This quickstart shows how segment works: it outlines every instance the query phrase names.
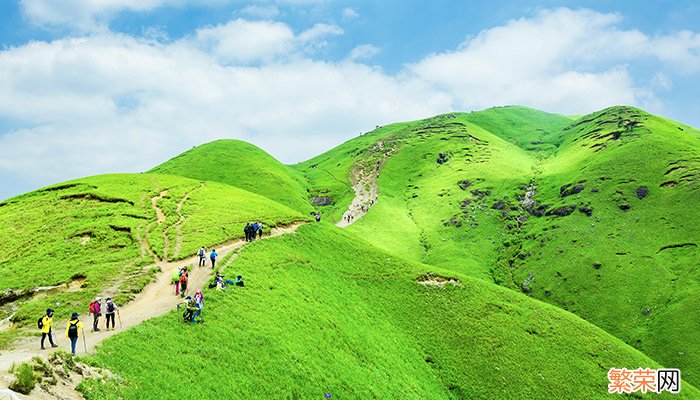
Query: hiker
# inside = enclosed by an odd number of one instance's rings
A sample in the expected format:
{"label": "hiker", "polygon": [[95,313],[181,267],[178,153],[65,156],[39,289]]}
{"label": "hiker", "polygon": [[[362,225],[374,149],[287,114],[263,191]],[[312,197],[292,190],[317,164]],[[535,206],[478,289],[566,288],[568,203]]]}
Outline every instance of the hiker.
{"label": "hiker", "polygon": [[235,285],[240,287],[244,287],[245,286],[243,280],[242,275],[238,275],[236,278]]}
{"label": "hiker", "polygon": [[51,308],[48,308],[45,315],[38,320],[38,328],[40,328],[42,333],[41,340],[41,349],[43,350],[45,349],[44,344],[46,337],[48,337],[52,348],[58,347],[53,341],[52,334],[52,319],[54,312]]}
{"label": "hiker", "polygon": [[214,287],[218,290],[224,290],[226,289],[226,285],[224,280],[224,276],[217,271],[214,281]]}
{"label": "hiker", "polygon": [[320,222],[321,220],[321,214],[322,213],[318,212],[315,217],[316,222]]}
{"label": "hiker", "polygon": [[259,239],[262,238],[263,230],[263,224],[261,223],[259,223],[258,231],[257,234],[258,232],[258,237]]}
{"label": "hiker", "polygon": [[66,336],[70,339],[71,343],[71,352],[74,357],[76,354],[76,345],[78,341],[79,334],[79,330],[82,330],[84,336],[83,323],[79,320],[79,316],[77,312],[73,312],[70,320],[68,321],[66,331]]}
{"label": "hiker", "polygon": [[96,297],[95,301],[90,302],[89,309],[89,313],[94,315],[93,316],[93,332],[97,332],[101,330],[98,327],[98,322],[101,315],[101,305],[100,303],[101,299],[100,297]]}
{"label": "hiker", "polygon": [[255,240],[257,233],[260,227],[260,225],[256,222],[254,223],[253,223],[251,231],[251,240]]}
{"label": "hiker", "polygon": [[180,269],[174,269],[172,274],[171,276],[171,280],[173,283],[175,287],[175,296],[179,295],[179,287],[180,283],[179,281],[182,270]]}
{"label": "hiker", "polygon": [[251,228],[250,223],[247,223],[245,227],[244,226],[245,241],[248,242],[250,241],[251,232]]}
{"label": "hiker", "polygon": [[183,319],[185,323],[191,321],[192,317],[192,316],[196,310],[196,307],[193,300],[191,296],[187,296],[179,305],[178,303],[177,309],[179,310],[182,305],[186,309],[183,313]]}
{"label": "hiker", "polygon": [[198,266],[201,267],[205,266],[205,259],[206,259],[205,255],[206,251],[204,247],[203,248],[202,246],[198,252],[199,258],[199,262]]}
{"label": "hiker", "polygon": [[195,318],[200,316],[203,308],[203,303],[204,301],[202,291],[198,289],[195,294],[194,297],[195,306],[197,310],[196,311],[193,315],[192,318],[192,322],[195,322]]}
{"label": "hiker", "polygon": [[217,254],[215,249],[214,248],[210,254],[210,260],[212,265],[212,269],[216,268],[215,267],[216,261],[216,257],[217,259],[218,254]]}
{"label": "hiker", "polygon": [[188,280],[187,268],[185,266],[182,271],[179,279],[180,287],[180,296],[183,297],[185,296],[187,290]]}
{"label": "hiker", "polygon": [[111,319],[112,325],[112,329],[115,329],[115,314],[117,310],[117,306],[112,302],[111,298],[107,298],[106,301],[105,309],[106,313],[105,312],[106,320],[106,329],[109,330],[110,321]]}

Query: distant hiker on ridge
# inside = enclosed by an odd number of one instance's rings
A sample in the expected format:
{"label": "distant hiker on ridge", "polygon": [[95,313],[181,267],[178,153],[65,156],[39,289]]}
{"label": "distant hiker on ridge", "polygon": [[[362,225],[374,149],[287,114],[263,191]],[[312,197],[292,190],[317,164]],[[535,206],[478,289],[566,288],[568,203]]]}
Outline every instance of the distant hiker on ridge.
{"label": "distant hiker on ridge", "polygon": [[318,212],[315,217],[316,222],[320,222],[321,220],[321,214],[322,213]]}
{"label": "distant hiker on ridge", "polygon": [[260,227],[258,223],[256,222],[254,223],[253,224],[251,230],[251,241],[254,240],[255,240],[257,233]]}
{"label": "distant hiker on ridge", "polygon": [[112,323],[112,329],[115,329],[115,313],[117,310],[117,306],[112,302],[111,298],[107,298],[105,307],[106,313],[105,312],[106,320],[106,330],[109,330],[110,323],[110,319]]}
{"label": "distant hiker on ridge", "polygon": [[96,297],[96,299],[89,304],[89,313],[93,315],[93,332],[97,332],[101,330],[98,327],[98,322],[101,315],[101,305],[100,303],[101,299],[100,297]]}
{"label": "distant hiker on ridge", "polygon": [[42,336],[41,337],[41,349],[43,350],[45,349],[44,344],[46,337],[48,337],[52,348],[58,347],[53,341],[52,334],[52,319],[54,312],[51,308],[48,308],[44,316],[38,320],[38,328],[41,329]]}
{"label": "distant hiker on ridge", "polygon": [[215,267],[216,261],[216,257],[217,259],[218,254],[217,254],[215,249],[214,248],[210,254],[210,260],[212,265],[212,269],[216,268]]}
{"label": "distant hiker on ridge", "polygon": [[262,238],[263,232],[263,225],[260,221],[258,224],[258,237],[259,239]]}
{"label": "distant hiker on ridge", "polygon": [[199,262],[198,266],[201,267],[205,266],[205,255],[206,251],[204,247],[201,247],[199,251],[198,252],[199,258]]}
{"label": "distant hiker on ridge", "polygon": [[76,345],[78,341],[79,331],[83,331],[82,335],[84,335],[83,323],[79,321],[79,316],[77,312],[73,312],[70,320],[68,321],[66,331],[66,336],[70,339],[71,343],[71,351],[72,355],[76,356]]}

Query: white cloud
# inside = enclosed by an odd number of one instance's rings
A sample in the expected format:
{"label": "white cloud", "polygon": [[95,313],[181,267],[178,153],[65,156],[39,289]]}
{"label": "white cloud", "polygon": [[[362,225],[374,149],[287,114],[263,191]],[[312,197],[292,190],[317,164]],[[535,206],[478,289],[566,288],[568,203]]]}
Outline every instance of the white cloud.
{"label": "white cloud", "polygon": [[656,71],[651,81],[651,85],[655,88],[661,90],[668,90],[673,87],[673,83],[670,77],[662,71]]}
{"label": "white cloud", "polygon": [[214,27],[198,29],[195,38],[195,44],[209,53],[214,55],[220,60],[227,63],[234,62],[240,62],[244,63],[260,61],[268,62],[273,60],[278,56],[286,54],[293,49],[295,36],[292,30],[285,24],[279,22],[263,21],[249,21],[239,19]]}
{"label": "white cloud", "polygon": [[332,35],[336,36],[344,33],[343,29],[336,25],[320,23],[316,23],[313,27],[306,30],[299,35],[299,39],[304,42],[311,42],[319,39],[325,36]]}
{"label": "white cloud", "polygon": [[352,49],[348,56],[348,59],[353,61],[358,60],[368,59],[373,57],[377,55],[381,52],[381,49],[373,45],[369,44],[362,44],[364,45],[359,45]]}
{"label": "white cloud", "polygon": [[416,77],[452,94],[457,108],[478,109],[498,104],[524,104],[558,112],[579,114],[615,104],[655,103],[652,93],[638,87],[625,66],[628,62],[643,58],[656,58],[660,61],[671,63],[673,68],[693,70],[698,62],[696,35],[687,33],[650,37],[636,30],[621,30],[616,27],[622,21],[618,14],[604,14],[588,10],[557,9],[540,11],[535,17],[509,21],[505,25],[485,30],[461,44],[457,50],[429,56],[409,67],[409,71]]}
{"label": "white cloud", "polygon": [[359,17],[359,13],[355,10],[353,8],[347,7],[342,10],[342,18],[346,20],[354,19]]}
{"label": "white cloud", "polygon": [[276,6],[271,4],[267,5],[257,5],[253,4],[245,7],[241,10],[243,14],[250,17],[266,19],[271,19],[278,16],[280,13],[279,8]]}

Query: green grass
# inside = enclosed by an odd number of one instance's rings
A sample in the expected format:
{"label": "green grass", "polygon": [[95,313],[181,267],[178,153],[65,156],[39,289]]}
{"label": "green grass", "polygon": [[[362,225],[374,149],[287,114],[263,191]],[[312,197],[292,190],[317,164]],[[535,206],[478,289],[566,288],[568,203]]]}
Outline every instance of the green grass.
{"label": "green grass", "polygon": [[199,180],[225,183],[269,198],[281,204],[301,212],[307,213],[311,210],[306,189],[305,179],[295,171],[284,165],[262,150],[251,144],[236,140],[220,140],[198,146],[154,168],[150,172],[177,175]]}
{"label": "green grass", "polygon": [[[607,370],[611,367],[659,366],[655,362],[598,328],[562,310],[492,284],[460,274],[461,285],[442,288],[421,286],[414,279],[428,271],[448,273],[433,267],[404,260],[375,249],[326,223],[301,227],[298,233],[252,244],[244,249],[230,269],[245,276],[247,288],[223,292],[205,291],[205,324],[183,325],[174,312],[145,323],[104,343],[95,359],[133,385],[115,389],[125,398],[154,399],[163,395],[164,387],[172,397],[291,398],[319,398],[328,392],[336,398],[404,398],[427,399],[478,398],[491,399],[576,397],[585,398],[607,398]],[[700,393],[685,382],[682,398],[692,398]],[[159,357],[167,348],[168,357]]]}

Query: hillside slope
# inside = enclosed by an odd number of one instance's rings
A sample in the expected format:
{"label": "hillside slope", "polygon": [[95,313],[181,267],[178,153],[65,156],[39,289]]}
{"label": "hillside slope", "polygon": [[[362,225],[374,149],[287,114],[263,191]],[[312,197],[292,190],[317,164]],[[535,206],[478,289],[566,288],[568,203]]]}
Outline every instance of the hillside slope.
{"label": "hillside slope", "polygon": [[306,213],[312,209],[309,202],[305,179],[295,171],[279,162],[273,157],[254,145],[237,140],[220,140],[198,146],[179,155],[154,168],[148,172],[176,175],[204,181],[211,181],[225,183],[269,198],[279,203],[301,212]]}
{"label": "hillside slope", "polygon": [[80,179],[49,187],[10,199],[0,204],[0,268],[3,276],[0,287],[4,318],[11,315],[14,322],[25,322],[40,314],[51,304],[58,318],[67,318],[72,311],[86,309],[89,299],[100,293],[114,296],[119,303],[126,301],[150,281],[154,272],[148,266],[158,259],[176,259],[191,255],[201,246],[212,246],[243,235],[242,227],[247,221],[262,220],[268,227],[306,219],[302,214],[258,195],[215,182],[201,182],[175,176],[152,174],[114,174]]}
{"label": "hillside slope", "polygon": [[[231,398],[321,398],[326,392],[334,398],[489,399],[607,398],[607,370],[612,367],[658,366],[653,361],[603,331],[564,311],[486,282],[455,273],[454,277],[462,282],[440,285],[418,283],[430,270],[441,275],[446,272],[388,255],[326,223],[301,227],[297,233],[256,243],[243,250],[227,275],[242,274],[246,281],[246,288],[229,288],[226,292],[206,291],[205,324],[184,325],[171,315],[151,321],[104,344],[94,362],[120,374],[126,385],[109,388],[115,398],[161,399],[165,389],[169,397],[216,398],[224,389]],[[700,392],[685,382],[680,398],[700,397]],[[165,348],[175,350],[155,366],[150,360]],[[100,398],[101,385],[88,382],[85,389]]]}
{"label": "hillside slope", "polygon": [[[395,255],[495,282],[569,310],[612,333],[665,364],[682,367],[691,383],[700,379],[700,318],[690,311],[698,307],[700,277],[692,261],[699,258],[700,230],[696,213],[688,212],[700,206],[698,192],[699,151],[698,130],[627,107],[616,107],[586,116],[555,133],[566,117],[543,118],[541,114],[515,106],[468,114],[450,114],[412,123],[397,124],[392,132],[382,129],[356,139],[314,159],[315,167],[300,165],[310,177],[326,169],[337,175],[364,163],[360,158],[374,149],[391,149],[382,160],[378,201],[366,216],[349,228],[354,234]],[[526,133],[543,120],[551,123],[542,127],[551,145],[546,152],[521,145],[531,139]],[[355,160],[339,166],[334,160],[349,153],[354,148]],[[533,115],[535,120],[509,132],[511,123]],[[490,132],[477,122],[499,133]]]}

